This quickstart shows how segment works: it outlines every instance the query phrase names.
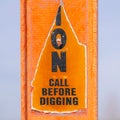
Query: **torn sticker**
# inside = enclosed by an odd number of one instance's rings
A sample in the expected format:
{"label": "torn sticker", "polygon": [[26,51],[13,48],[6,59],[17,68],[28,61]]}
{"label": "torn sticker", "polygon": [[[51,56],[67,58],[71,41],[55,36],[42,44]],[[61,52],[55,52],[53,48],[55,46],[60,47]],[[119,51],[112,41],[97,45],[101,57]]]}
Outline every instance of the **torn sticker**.
{"label": "torn sticker", "polygon": [[87,107],[87,102],[86,104],[87,98],[87,70],[86,68],[87,64],[86,60],[87,60],[86,46],[84,44],[80,43],[74,30],[69,20],[64,7],[63,4],[59,6],[57,14],[46,40],[43,48],[39,58],[34,77],[32,83],[33,91],[32,89],[31,101],[32,109],[37,111],[55,113],[69,113],[84,109]]}

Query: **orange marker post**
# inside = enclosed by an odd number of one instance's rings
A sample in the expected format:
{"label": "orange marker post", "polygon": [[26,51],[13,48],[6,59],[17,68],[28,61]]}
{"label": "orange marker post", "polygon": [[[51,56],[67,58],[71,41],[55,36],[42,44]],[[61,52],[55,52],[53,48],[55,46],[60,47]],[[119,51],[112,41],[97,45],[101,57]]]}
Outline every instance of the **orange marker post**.
{"label": "orange marker post", "polygon": [[70,120],[97,120],[97,43],[97,0],[79,0],[75,1],[69,0],[58,1],[54,0],[45,0],[47,1],[37,0],[31,1],[25,0],[21,0],[21,120],[50,120],[48,119],[57,120],[61,119]]}

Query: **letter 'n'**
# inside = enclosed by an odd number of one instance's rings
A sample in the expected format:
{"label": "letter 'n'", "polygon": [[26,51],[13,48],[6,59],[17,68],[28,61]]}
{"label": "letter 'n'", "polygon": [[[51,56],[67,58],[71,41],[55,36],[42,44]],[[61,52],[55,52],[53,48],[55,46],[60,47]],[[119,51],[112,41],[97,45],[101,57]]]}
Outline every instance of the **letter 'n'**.
{"label": "letter 'n'", "polygon": [[61,72],[66,72],[66,52],[61,52],[60,54],[60,58],[57,52],[52,52],[52,72],[57,72],[57,70],[58,66]]}

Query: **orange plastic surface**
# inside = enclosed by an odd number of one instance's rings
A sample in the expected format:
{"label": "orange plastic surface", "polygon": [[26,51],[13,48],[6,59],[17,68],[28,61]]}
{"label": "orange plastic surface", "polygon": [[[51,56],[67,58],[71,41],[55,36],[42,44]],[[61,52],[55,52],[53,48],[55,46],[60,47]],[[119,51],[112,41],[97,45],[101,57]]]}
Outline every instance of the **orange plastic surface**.
{"label": "orange plastic surface", "polygon": [[[31,98],[32,102],[32,106],[34,110],[42,111],[42,112],[46,111],[51,112],[69,112],[81,110],[86,108],[87,106],[86,100],[87,98],[87,70],[87,66],[86,62],[87,59],[86,46],[80,43],[77,38],[72,27],[71,26],[70,22],[67,17],[65,10],[63,5],[61,8],[61,24],[60,26],[56,26],[56,20],[54,20],[53,25],[50,31],[49,32],[47,39],[45,42],[43,50],[40,55],[39,58],[35,73],[32,84],[33,88],[33,92]],[[53,31],[58,28],[59,28],[63,29],[66,33],[66,42],[65,46],[61,49],[55,49],[51,43],[51,35]],[[52,52],[56,52],[60,57],[61,53],[61,52],[65,52],[66,56],[66,72],[61,72],[58,68],[58,72],[52,72]],[[57,103],[60,104],[62,105],[56,105],[58,104],[51,105],[49,99],[49,102],[45,102],[48,104],[44,104],[44,102],[46,98],[54,98],[54,102],[55,101],[59,98],[61,103]],[[73,102],[70,103],[72,104],[66,104],[66,98]],[[45,90],[47,95],[42,94],[44,90],[43,88],[50,88],[50,90],[49,89]],[[50,84],[50,79],[52,79],[52,84],[54,84],[52,87]],[[41,97],[42,105],[40,105],[40,104],[40,99]],[[74,106],[74,101],[79,103],[77,103],[76,102]],[[54,91],[57,90],[55,94]],[[49,92],[49,90],[50,91],[50,95]],[[64,100],[61,99],[65,98],[64,99]],[[74,93],[73,95],[71,94]]]}
{"label": "orange plastic surface", "polygon": [[[79,42],[86,45],[87,51],[87,109],[81,112],[81,111],[76,112],[68,114],[53,114],[40,112],[30,109],[32,108],[31,101],[31,94],[33,90],[31,86],[31,83],[34,77],[35,72],[39,57],[44,46],[46,38],[49,32],[54,20],[55,19],[57,10],[60,3],[60,1],[54,0],[35,0],[31,1],[25,0],[21,0],[21,82],[21,112],[21,120],[51,120],[49,119],[56,120],[97,120],[97,0],[63,0],[65,10],[72,26],[78,38]],[[85,107],[84,104],[83,107]],[[59,109],[62,110],[62,108]]]}

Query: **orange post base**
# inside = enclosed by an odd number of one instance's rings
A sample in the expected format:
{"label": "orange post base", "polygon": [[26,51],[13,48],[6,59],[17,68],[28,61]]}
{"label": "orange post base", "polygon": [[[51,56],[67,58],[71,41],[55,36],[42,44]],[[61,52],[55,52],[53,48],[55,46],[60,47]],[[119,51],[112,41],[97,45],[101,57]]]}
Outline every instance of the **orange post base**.
{"label": "orange post base", "polygon": [[87,72],[86,78],[87,76],[87,108],[81,111],[69,113],[61,114],[57,113],[51,114],[53,113],[46,113],[33,110],[31,106],[31,96],[32,90],[31,83],[34,77],[34,76],[38,62],[39,57],[45,43],[46,38],[50,30],[52,24],[56,15],[57,10],[60,4],[60,0],[21,0],[21,120],[97,120],[97,94],[98,96],[97,89],[98,89],[97,82],[97,55],[98,57],[97,48],[97,43],[98,45],[97,38],[97,0],[63,0],[64,7],[66,11],[68,17],[75,32],[77,36],[79,41],[83,44],[86,45],[87,51],[87,64],[86,68]]}

